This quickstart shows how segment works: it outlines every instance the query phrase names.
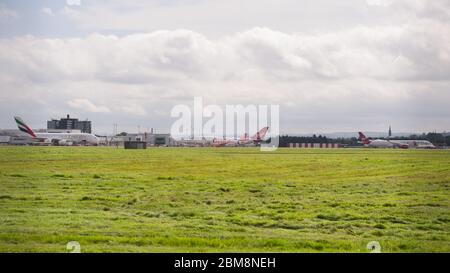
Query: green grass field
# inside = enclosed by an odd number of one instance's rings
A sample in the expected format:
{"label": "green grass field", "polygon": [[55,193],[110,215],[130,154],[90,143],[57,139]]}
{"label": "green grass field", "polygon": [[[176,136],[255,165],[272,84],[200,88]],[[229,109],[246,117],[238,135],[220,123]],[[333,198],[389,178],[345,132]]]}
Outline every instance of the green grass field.
{"label": "green grass field", "polygon": [[450,151],[351,149],[310,149],[281,149],[273,153],[262,153],[256,148],[153,148],[145,150],[129,150],[101,147],[0,147],[0,252],[67,252],[66,245],[68,241],[79,241],[82,252],[368,252],[365,245],[372,240],[381,243],[382,252],[450,252]]}

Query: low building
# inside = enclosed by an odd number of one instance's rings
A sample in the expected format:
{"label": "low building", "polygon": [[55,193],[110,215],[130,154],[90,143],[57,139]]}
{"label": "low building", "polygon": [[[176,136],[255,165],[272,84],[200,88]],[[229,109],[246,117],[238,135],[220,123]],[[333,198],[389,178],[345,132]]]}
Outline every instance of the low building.
{"label": "low building", "polygon": [[125,141],[124,144],[124,148],[127,149],[146,149],[147,147],[147,143],[142,141]]}
{"label": "low building", "polygon": [[27,136],[11,136],[10,139],[9,144],[14,145],[29,145],[34,143],[32,138]]}
{"label": "low building", "polygon": [[169,146],[172,144],[172,140],[170,134],[163,134],[135,133],[128,133],[125,135],[118,135],[112,138],[111,143],[111,145],[115,145],[120,146],[124,145],[125,142],[136,142],[134,141],[141,142],[145,142],[147,146]]}
{"label": "low building", "polygon": [[8,145],[10,141],[10,136],[0,136],[0,145]]}
{"label": "low building", "polygon": [[170,146],[171,144],[171,139],[170,134],[149,134],[146,139],[146,142],[151,146]]}
{"label": "low building", "polygon": [[13,129],[8,129],[4,130],[0,130],[0,144],[3,145],[30,145],[34,143],[33,139],[27,134],[19,130]]}

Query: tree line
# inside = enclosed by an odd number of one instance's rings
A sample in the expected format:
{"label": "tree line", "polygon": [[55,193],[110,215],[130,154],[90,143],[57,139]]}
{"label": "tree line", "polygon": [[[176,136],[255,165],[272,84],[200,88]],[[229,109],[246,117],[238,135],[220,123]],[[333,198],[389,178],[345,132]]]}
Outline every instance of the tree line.
{"label": "tree line", "polygon": [[[279,147],[289,147],[289,143],[337,143],[346,146],[361,146],[361,145],[356,137],[346,138],[329,138],[325,136],[315,134],[311,136],[294,136],[284,135],[280,136],[279,143]],[[407,137],[396,137],[391,139],[404,140],[427,140],[437,146],[450,146],[450,135],[445,135],[441,133],[426,133],[419,135],[411,135]],[[267,141],[270,142],[270,139]]]}

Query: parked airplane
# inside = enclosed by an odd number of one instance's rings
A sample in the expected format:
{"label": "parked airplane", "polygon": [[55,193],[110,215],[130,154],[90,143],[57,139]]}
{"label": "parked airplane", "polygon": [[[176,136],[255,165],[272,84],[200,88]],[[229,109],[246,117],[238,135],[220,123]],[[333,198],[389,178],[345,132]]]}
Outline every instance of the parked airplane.
{"label": "parked airplane", "polygon": [[376,148],[399,148],[406,149],[410,148],[423,149],[435,149],[436,147],[430,142],[426,140],[395,140],[387,139],[389,140],[382,139],[378,139],[372,140],[368,138],[361,132],[359,132],[359,139],[358,137],[359,142],[363,144],[367,147]]}
{"label": "parked airplane", "polygon": [[237,140],[233,139],[224,140],[220,140],[214,139],[212,143],[213,147],[235,146],[248,146],[257,145],[261,144],[269,129],[269,127],[264,127],[258,132],[256,134],[249,138],[247,133],[246,133]]}
{"label": "parked airplane", "polygon": [[99,140],[96,136],[92,134],[82,133],[36,133],[28,126],[25,123],[21,118],[16,116],[14,118],[20,131],[25,133],[32,137],[32,139],[40,143],[44,144],[53,145],[68,146],[77,144],[90,145],[98,145]]}
{"label": "parked airplane", "polygon": [[214,137],[212,144],[213,147],[219,147],[232,146],[236,146],[237,142],[234,140],[229,140],[223,139],[225,140],[219,140],[215,138]]}
{"label": "parked airplane", "polygon": [[176,145],[186,147],[201,147],[210,146],[212,142],[203,137],[202,139],[184,139],[178,140],[176,141]]}

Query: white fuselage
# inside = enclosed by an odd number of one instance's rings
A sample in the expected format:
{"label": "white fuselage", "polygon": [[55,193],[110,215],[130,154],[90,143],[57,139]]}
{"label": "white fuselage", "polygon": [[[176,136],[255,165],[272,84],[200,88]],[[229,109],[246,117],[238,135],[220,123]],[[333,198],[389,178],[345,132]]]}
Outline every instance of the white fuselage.
{"label": "white fuselage", "polygon": [[401,145],[405,145],[409,147],[409,148],[424,149],[432,149],[436,148],[430,141],[426,140],[389,140],[392,142]]}
{"label": "white fuselage", "polygon": [[432,143],[426,140],[393,140],[375,139],[377,140],[372,140],[368,145],[369,147],[378,148],[393,148],[397,147],[404,148],[428,149],[432,149],[436,148]]}
{"label": "white fuselage", "polygon": [[371,141],[368,145],[369,147],[376,148],[394,148],[394,144],[386,140],[378,139]]}
{"label": "white fuselage", "polygon": [[66,143],[79,144],[84,143],[90,145],[98,145],[99,141],[99,140],[95,135],[86,133],[36,133],[36,138],[39,139],[43,140],[48,143],[57,142],[60,144],[64,143],[65,145]]}

